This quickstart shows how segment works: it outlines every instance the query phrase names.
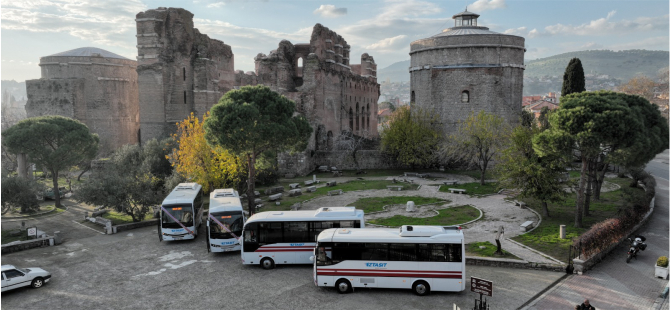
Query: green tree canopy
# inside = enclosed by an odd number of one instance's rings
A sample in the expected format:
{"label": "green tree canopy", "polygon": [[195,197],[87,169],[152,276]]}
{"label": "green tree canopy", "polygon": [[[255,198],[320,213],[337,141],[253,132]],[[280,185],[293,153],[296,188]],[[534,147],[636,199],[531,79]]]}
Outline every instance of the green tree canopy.
{"label": "green tree canopy", "polygon": [[42,183],[37,182],[34,180],[16,176],[9,176],[7,177],[3,175],[1,182],[1,195],[2,211],[3,215],[9,208],[19,208],[21,213],[26,213],[39,210],[39,201],[37,197],[43,196],[46,188]]}
{"label": "green tree canopy", "polygon": [[581,62],[579,58],[572,58],[569,63],[565,70],[563,77],[563,83],[561,92],[561,96],[565,96],[573,93],[577,93],[585,91],[585,82],[584,71]]}
{"label": "green tree canopy", "polygon": [[142,147],[135,145],[126,145],[118,149],[109,160],[104,162],[101,169],[93,172],[89,180],[77,189],[76,200],[94,205],[100,205],[130,215],[134,222],[142,221],[151,210],[151,206],[160,204],[164,197],[162,185],[165,181],[164,171],[169,167],[166,157],[168,150],[164,145],[153,138]]}
{"label": "green tree canopy", "polygon": [[567,186],[561,181],[566,173],[567,157],[557,153],[547,154],[543,157],[538,156],[533,147],[532,138],[542,131],[534,121],[530,127],[518,126],[512,132],[507,148],[503,150],[496,168],[498,172],[500,185],[505,188],[512,188],[520,190],[521,197],[532,197],[541,201],[543,206],[543,216],[549,217],[547,202],[555,202],[564,197],[566,193],[563,188]]}
{"label": "green tree canopy", "polygon": [[481,173],[480,184],[485,185],[485,174],[489,163],[496,157],[503,146],[508,140],[509,130],[509,126],[504,119],[499,116],[481,111],[477,114],[471,113],[469,117],[461,123],[457,133],[451,136],[447,142],[441,149],[441,157],[465,161],[479,169]]}
{"label": "green tree canopy", "polygon": [[[97,154],[99,142],[98,135],[90,133],[88,127],[79,121],[60,116],[42,116],[23,120],[6,130],[2,134],[2,144],[13,154],[25,153],[29,161],[44,167],[51,173],[53,180],[53,188],[57,190],[59,172],[88,159],[93,159]],[[56,206],[60,208],[60,197],[55,195]]]}
{"label": "green tree canopy", "polygon": [[299,114],[295,115],[295,103],[265,86],[248,86],[226,93],[210,111],[210,116],[204,123],[206,141],[212,146],[221,146],[239,156],[244,156],[248,159],[249,175],[248,187],[249,215],[254,213],[253,205],[255,176],[255,162],[258,155],[267,150],[286,151],[286,150],[301,151],[306,148],[312,129],[305,117]]}
{"label": "green tree canopy", "polygon": [[411,108],[408,106],[404,106],[397,109],[390,117],[389,122],[384,124],[381,136],[381,142],[382,150],[390,154],[401,164],[413,166],[427,166],[436,162],[436,152],[438,144],[440,141],[440,133],[434,125],[437,121],[436,114],[417,108]]}
{"label": "green tree canopy", "polygon": [[534,137],[533,141],[535,151],[541,156],[556,154],[565,154],[569,156],[577,154],[582,165],[577,198],[575,222],[575,227],[581,227],[583,209],[585,198],[584,193],[589,162],[593,161],[602,152],[610,153],[617,149],[627,149],[635,145],[638,135],[646,131],[642,117],[632,109],[628,105],[624,98],[613,92],[600,91],[602,92],[589,92],[575,93],[562,98],[560,108],[554,111],[549,118],[550,128]]}

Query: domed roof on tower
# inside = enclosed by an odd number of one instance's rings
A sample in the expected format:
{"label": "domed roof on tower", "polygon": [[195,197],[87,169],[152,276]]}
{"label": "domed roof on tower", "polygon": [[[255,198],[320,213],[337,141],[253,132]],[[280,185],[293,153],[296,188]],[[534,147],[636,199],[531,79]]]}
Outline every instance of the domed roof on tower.
{"label": "domed roof on tower", "polygon": [[95,57],[114,58],[127,60],[131,60],[130,59],[102,49],[93,47],[81,47],[83,48],[78,48],[51,55],[45,57]]}
{"label": "domed roof on tower", "polygon": [[466,6],[465,11],[456,14],[452,17],[455,23],[454,27],[448,28],[443,30],[442,33],[432,36],[433,37],[451,36],[460,35],[467,35],[490,34],[500,34],[496,32],[490,31],[488,27],[478,26],[477,20],[480,15],[473,12],[468,11]]}

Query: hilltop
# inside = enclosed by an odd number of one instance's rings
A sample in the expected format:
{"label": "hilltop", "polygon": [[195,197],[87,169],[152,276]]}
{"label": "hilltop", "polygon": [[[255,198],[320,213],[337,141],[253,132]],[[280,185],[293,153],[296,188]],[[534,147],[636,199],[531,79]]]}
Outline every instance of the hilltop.
{"label": "hilltop", "polygon": [[668,66],[669,52],[665,51],[631,50],[620,51],[602,50],[588,50],[565,53],[535,60],[526,60],[526,69],[524,73],[524,77],[562,76],[570,59],[576,57],[580,59],[584,68],[585,74],[603,75],[607,75],[611,78],[617,79],[624,82],[637,75],[645,75],[651,78],[656,78],[659,69],[663,68]]}
{"label": "hilltop", "polygon": [[[554,76],[561,77],[570,59],[576,57],[581,60],[586,74],[605,75],[624,82],[635,76],[641,74],[655,79],[659,69],[668,67],[669,51],[629,50],[622,51],[598,50],[588,50],[565,53],[533,60],[526,60],[526,69],[523,76],[535,78],[546,76]],[[405,60],[393,64],[378,71],[378,81],[382,82],[388,78],[392,82],[400,82],[409,81],[409,74],[410,60]]]}

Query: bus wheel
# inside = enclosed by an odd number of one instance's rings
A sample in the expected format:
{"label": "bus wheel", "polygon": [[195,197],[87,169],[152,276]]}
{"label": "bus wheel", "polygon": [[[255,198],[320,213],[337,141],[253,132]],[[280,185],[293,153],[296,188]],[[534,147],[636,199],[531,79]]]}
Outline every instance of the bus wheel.
{"label": "bus wheel", "polygon": [[430,286],[424,281],[416,281],[413,286],[413,290],[416,295],[423,296],[428,295],[430,292]]}
{"label": "bus wheel", "polygon": [[349,293],[352,290],[351,285],[349,281],[345,279],[339,279],[336,283],[336,287],[338,292],[341,294]]}
{"label": "bus wheel", "polygon": [[271,258],[267,258],[267,257],[261,260],[260,264],[264,269],[269,270],[274,268],[275,267],[275,263],[274,262]]}

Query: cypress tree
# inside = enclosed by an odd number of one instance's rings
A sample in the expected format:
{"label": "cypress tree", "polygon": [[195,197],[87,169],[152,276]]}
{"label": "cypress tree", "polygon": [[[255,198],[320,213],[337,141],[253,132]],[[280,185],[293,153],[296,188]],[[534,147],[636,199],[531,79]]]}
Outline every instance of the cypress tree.
{"label": "cypress tree", "polygon": [[561,96],[565,96],[572,93],[579,93],[585,91],[585,84],[584,71],[580,59],[576,58],[572,58],[566,68],[563,78],[563,83],[562,87]]}

